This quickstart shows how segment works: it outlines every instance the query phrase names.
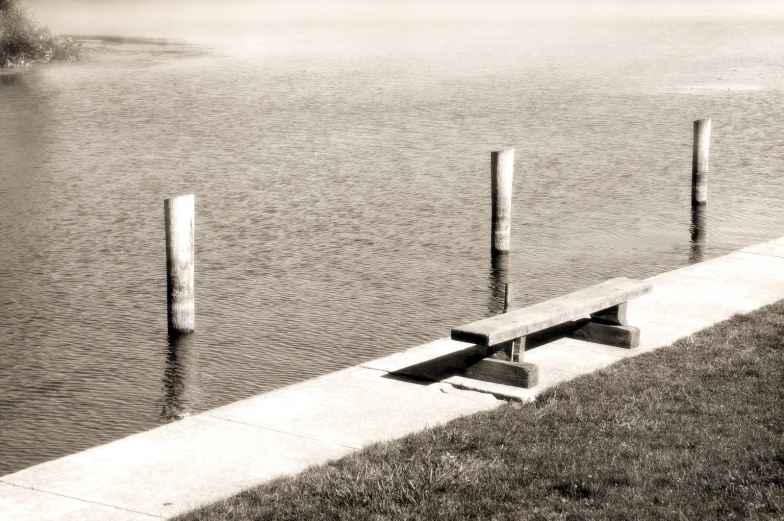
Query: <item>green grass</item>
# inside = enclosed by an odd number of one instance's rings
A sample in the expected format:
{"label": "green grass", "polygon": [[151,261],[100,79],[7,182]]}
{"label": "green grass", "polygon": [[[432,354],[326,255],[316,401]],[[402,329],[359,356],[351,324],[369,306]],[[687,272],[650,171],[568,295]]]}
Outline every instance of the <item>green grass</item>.
{"label": "green grass", "polygon": [[41,25],[33,13],[19,0],[0,0],[0,68],[8,68],[29,67],[36,63],[61,62],[68,62],[82,60],[84,56],[81,46],[70,38],[63,38]]}
{"label": "green grass", "polygon": [[495,410],[465,417],[388,444],[375,445],[330,464],[311,468],[296,477],[277,480],[177,518],[178,520],[323,519],[386,519],[679,520],[784,519],[784,302],[738,317],[654,353],[645,354],[549,390],[533,404],[507,404]]}

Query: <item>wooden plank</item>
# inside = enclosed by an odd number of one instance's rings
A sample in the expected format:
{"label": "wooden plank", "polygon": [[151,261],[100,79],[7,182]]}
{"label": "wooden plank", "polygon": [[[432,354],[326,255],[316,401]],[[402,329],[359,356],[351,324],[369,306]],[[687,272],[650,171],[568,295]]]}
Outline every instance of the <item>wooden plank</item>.
{"label": "wooden plank", "polygon": [[609,308],[650,292],[653,287],[650,282],[621,277],[525,308],[518,309],[452,329],[451,339],[489,346],[522,337],[549,327],[586,316],[593,312]]}
{"label": "wooden plank", "polygon": [[484,358],[466,369],[465,375],[466,377],[483,381],[503,384],[513,386],[527,388],[534,387],[538,382],[538,366],[528,363],[516,363],[507,361],[488,358]]}
{"label": "wooden plank", "polygon": [[630,326],[612,325],[602,324],[588,321],[581,327],[572,333],[573,338],[585,341],[630,349],[638,346],[640,332],[638,328]]}

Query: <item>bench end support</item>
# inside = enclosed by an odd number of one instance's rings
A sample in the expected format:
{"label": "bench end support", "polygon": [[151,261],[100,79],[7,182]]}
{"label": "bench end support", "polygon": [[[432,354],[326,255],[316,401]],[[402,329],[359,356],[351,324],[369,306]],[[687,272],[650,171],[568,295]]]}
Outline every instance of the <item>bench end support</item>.
{"label": "bench end support", "polygon": [[530,363],[520,363],[488,358],[484,358],[467,368],[465,374],[466,377],[488,382],[501,384],[525,388],[530,388],[538,385],[538,366]]}
{"label": "bench end support", "polygon": [[593,322],[610,325],[628,325],[626,316],[627,312],[627,301],[618,305],[590,314],[592,323]]}
{"label": "bench end support", "polygon": [[617,347],[629,349],[637,347],[639,344],[640,332],[638,328],[632,326],[622,325],[611,325],[589,321],[583,322],[580,327],[572,333],[572,337],[576,339],[591,342],[604,344]]}

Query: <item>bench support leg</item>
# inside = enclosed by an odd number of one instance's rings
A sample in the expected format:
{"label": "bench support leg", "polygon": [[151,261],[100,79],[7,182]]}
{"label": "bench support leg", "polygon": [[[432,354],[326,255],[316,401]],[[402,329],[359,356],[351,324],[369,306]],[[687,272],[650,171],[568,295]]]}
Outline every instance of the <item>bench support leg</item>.
{"label": "bench support leg", "polygon": [[512,342],[510,357],[510,361],[517,363],[522,363],[525,351],[526,337],[522,337],[513,341]]}
{"label": "bench support leg", "polygon": [[487,356],[500,360],[518,362],[522,362],[526,344],[526,337],[522,337],[517,339],[492,346],[487,347]]}
{"label": "bench support leg", "polygon": [[621,325],[611,325],[599,323],[591,321],[582,321],[580,327],[572,333],[572,337],[580,340],[630,349],[639,346],[639,329],[633,326]]}
{"label": "bench support leg", "polygon": [[611,325],[616,325],[623,326],[627,325],[626,313],[627,309],[627,302],[591,314],[591,321],[597,323]]}
{"label": "bench support leg", "polygon": [[535,364],[513,362],[489,358],[484,358],[466,369],[465,376],[472,379],[524,388],[530,388],[538,385],[538,368]]}
{"label": "bench support leg", "polygon": [[526,343],[526,336],[517,339],[492,346],[487,348],[487,357],[476,360],[471,360],[465,372],[466,377],[489,382],[525,388],[530,388],[538,385],[538,366],[522,361]]}

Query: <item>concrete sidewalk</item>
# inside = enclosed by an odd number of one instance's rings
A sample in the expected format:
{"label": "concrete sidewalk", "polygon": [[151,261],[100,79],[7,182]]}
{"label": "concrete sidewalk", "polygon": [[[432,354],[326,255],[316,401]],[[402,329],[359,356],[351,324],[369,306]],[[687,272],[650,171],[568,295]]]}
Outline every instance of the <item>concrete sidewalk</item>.
{"label": "concrete sidewalk", "polygon": [[497,407],[504,402],[496,397],[527,400],[550,386],[609,365],[621,359],[656,349],[739,313],[745,313],[784,298],[784,237],[724,256],[652,277],[653,292],[628,303],[629,324],[641,328],[641,346],[627,350],[563,338],[526,352],[525,359],[539,365],[540,383],[535,389],[519,389],[454,376],[437,383],[418,382],[394,375],[433,359],[449,360],[451,355],[473,349],[469,344],[443,339],[355,367],[235,403],[73,455],[44,463],[0,478],[0,520],[144,520],[169,517],[205,503],[228,496],[278,476],[297,473],[309,466],[340,457],[370,443],[393,439],[457,417]]}

